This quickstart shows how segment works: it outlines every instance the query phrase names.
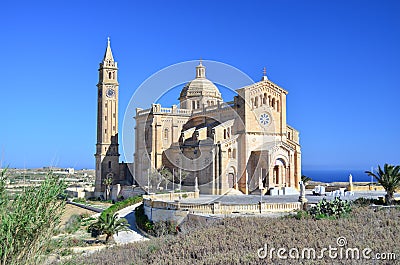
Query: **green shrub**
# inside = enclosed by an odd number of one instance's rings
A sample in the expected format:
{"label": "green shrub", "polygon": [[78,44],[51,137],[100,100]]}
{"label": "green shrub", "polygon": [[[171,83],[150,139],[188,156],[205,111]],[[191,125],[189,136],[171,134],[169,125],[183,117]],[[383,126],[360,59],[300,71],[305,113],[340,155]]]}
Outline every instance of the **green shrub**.
{"label": "green shrub", "polygon": [[135,196],[119,202],[117,202],[113,205],[106,209],[101,213],[102,218],[106,218],[107,214],[113,215],[118,211],[124,208],[134,204],[142,202],[143,200],[142,196]]}
{"label": "green shrub", "polygon": [[310,214],[306,211],[302,210],[299,210],[299,212],[298,210],[294,216],[294,218],[298,219],[298,220],[310,218]]}
{"label": "green shrub", "polygon": [[310,208],[309,212],[313,217],[317,219],[330,218],[336,219],[345,216],[352,211],[351,210],[350,202],[343,200],[342,200],[338,197],[330,201],[326,200],[325,198],[318,202],[314,207]]}
{"label": "green shrub", "polygon": [[158,237],[170,234],[176,234],[176,231],[177,227],[175,222],[169,221],[165,221],[153,222],[148,219],[144,212],[144,207],[145,206],[141,205],[140,206],[136,208],[135,212],[136,222],[138,227],[146,232],[151,235],[154,236]]}
{"label": "green shrub", "polygon": [[86,199],[84,198],[76,198],[72,200],[73,202],[78,203],[82,203],[82,204],[86,203]]}
{"label": "green shrub", "polygon": [[361,197],[353,201],[353,204],[359,206],[367,206],[376,202],[377,200],[371,198],[367,198]]}
{"label": "green shrub", "polygon": [[39,187],[26,187],[23,192],[17,195],[14,200],[10,200],[5,190],[5,171],[2,170],[0,180],[0,264],[42,264],[42,258],[46,250],[52,236],[59,225],[61,216],[65,205],[65,201],[58,199],[66,187],[65,183],[59,180],[59,178],[49,174]]}
{"label": "green shrub", "polygon": [[67,222],[65,226],[65,231],[70,234],[74,233],[75,232],[80,228],[82,217],[79,215],[72,215]]}
{"label": "green shrub", "polygon": [[144,207],[145,206],[141,205],[135,209],[135,213],[136,223],[139,228],[149,233],[151,235],[154,228],[154,226],[153,222],[148,219],[144,212]]}

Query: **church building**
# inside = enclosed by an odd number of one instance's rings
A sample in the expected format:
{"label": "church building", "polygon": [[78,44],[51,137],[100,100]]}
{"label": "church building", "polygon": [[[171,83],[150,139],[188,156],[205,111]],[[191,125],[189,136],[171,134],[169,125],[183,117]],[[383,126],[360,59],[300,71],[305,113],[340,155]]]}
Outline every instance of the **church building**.
{"label": "church building", "polygon": [[230,102],[224,102],[217,86],[206,77],[206,66],[201,62],[193,71],[194,79],[185,85],[178,96],[179,106],[164,107],[159,104],[152,104],[148,109],[136,109],[135,150],[132,176],[129,172],[129,164],[119,164],[118,141],[118,96],[117,65],[112,56],[109,40],[107,49],[99,70],[98,97],[98,112],[96,166],[96,192],[104,192],[103,180],[108,176],[112,177],[115,183],[127,185],[134,182],[146,190],[162,187],[161,182],[154,183],[152,179],[160,169],[168,169],[173,175],[164,180],[165,186],[170,189],[172,182],[182,184],[181,190],[191,191],[194,187],[199,189],[201,194],[253,194],[257,193],[288,194],[290,190],[298,190],[301,177],[301,154],[299,140],[299,132],[286,123],[286,97],[288,92],[268,79],[265,72],[260,81],[251,85],[235,89],[237,94]]}

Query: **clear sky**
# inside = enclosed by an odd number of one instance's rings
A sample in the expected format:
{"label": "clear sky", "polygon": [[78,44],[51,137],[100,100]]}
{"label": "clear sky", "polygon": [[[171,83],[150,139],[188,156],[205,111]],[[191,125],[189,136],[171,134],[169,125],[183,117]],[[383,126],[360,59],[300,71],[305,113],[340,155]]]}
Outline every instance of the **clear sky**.
{"label": "clear sky", "polygon": [[[400,70],[400,1],[287,1],[283,0],[271,1],[83,1],[79,0],[57,1],[14,1],[6,0],[1,3],[0,80],[1,102],[0,153],[2,162],[13,167],[38,167],[50,165],[64,167],[93,168],[96,138],[96,103],[98,74],[97,69],[105,50],[107,36],[110,36],[114,57],[119,64],[120,100],[120,122],[134,90],[152,74],[172,64],[202,58],[226,63],[238,68],[255,80],[259,80],[266,65],[268,78],[288,90],[288,123],[300,131],[304,169],[339,168],[365,169],[387,162],[400,164],[399,82]],[[132,157],[120,158],[130,162]]]}

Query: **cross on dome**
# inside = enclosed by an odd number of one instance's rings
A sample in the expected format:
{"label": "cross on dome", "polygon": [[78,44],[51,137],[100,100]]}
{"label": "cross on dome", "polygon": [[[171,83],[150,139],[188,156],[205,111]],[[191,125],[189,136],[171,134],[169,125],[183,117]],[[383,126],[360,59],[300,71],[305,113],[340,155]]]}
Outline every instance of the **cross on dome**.
{"label": "cross on dome", "polygon": [[266,75],[266,67],[264,67],[263,70],[263,75],[261,81],[265,81],[269,79],[268,78]]}
{"label": "cross on dome", "polygon": [[200,60],[199,64],[196,68],[196,78],[206,78],[205,72],[205,68],[202,64],[202,58],[200,58]]}

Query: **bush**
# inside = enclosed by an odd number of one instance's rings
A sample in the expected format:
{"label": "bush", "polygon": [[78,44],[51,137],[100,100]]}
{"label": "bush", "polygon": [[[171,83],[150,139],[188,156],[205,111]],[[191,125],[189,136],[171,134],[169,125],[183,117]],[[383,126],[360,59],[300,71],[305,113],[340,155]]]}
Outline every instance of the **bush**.
{"label": "bush", "polygon": [[76,198],[71,201],[77,203],[82,203],[82,204],[86,203],[86,199],[84,198]]}
{"label": "bush", "polygon": [[368,198],[360,197],[353,201],[353,204],[359,206],[367,206],[371,204],[377,204],[374,202],[379,201],[371,198]]}
{"label": "bush", "polygon": [[106,209],[101,213],[102,218],[106,218],[107,214],[113,215],[118,211],[124,208],[134,204],[142,202],[143,200],[142,196],[135,196],[119,202],[117,202],[113,205]]}
{"label": "bush", "polygon": [[46,250],[52,236],[59,225],[61,216],[66,202],[57,198],[63,193],[66,186],[59,178],[49,174],[39,187],[26,187],[22,193],[17,195],[14,200],[10,200],[5,190],[5,171],[2,171],[0,181],[0,264],[42,264],[41,260]]}
{"label": "bush", "polygon": [[308,212],[303,210],[299,210],[299,212],[298,210],[294,216],[294,218],[298,219],[298,220],[310,218],[311,217],[309,213]]}
{"label": "bush", "polygon": [[158,237],[170,234],[176,234],[178,228],[177,227],[176,223],[172,221],[165,221],[153,222],[148,219],[144,212],[144,205],[139,205],[141,206],[137,207],[135,211],[136,223],[138,227],[150,235]]}
{"label": "bush", "polygon": [[82,217],[79,215],[72,215],[67,222],[65,226],[65,231],[70,234],[74,233],[75,232],[80,228]]}
{"label": "bush", "polygon": [[309,212],[313,217],[317,219],[328,218],[339,218],[345,216],[352,211],[351,210],[350,202],[343,200],[342,200],[338,197],[333,200],[329,201],[328,202],[325,198],[320,201],[313,207],[309,210]]}
{"label": "bush", "polygon": [[141,205],[135,209],[135,213],[136,223],[139,228],[151,234],[154,228],[154,226],[153,222],[148,219],[144,212],[144,207],[145,206]]}

